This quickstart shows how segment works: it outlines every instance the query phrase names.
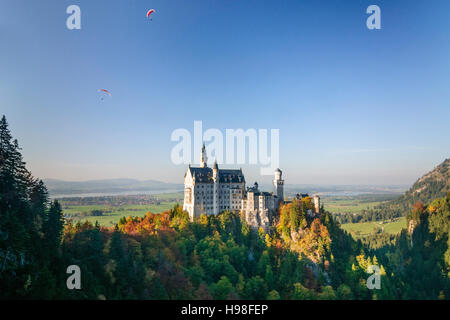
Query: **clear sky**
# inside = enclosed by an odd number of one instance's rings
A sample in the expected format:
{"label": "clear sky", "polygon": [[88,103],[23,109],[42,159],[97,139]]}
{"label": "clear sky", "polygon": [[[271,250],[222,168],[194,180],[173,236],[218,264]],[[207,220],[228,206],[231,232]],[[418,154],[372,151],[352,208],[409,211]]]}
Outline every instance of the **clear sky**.
{"label": "clear sky", "polygon": [[[348,184],[410,184],[450,155],[450,0],[423,1],[377,0],[331,1],[191,0],[117,1],[95,0],[2,0],[0,4],[0,114],[6,114],[13,134],[19,141],[29,168],[36,177],[72,180],[115,178],[154,179],[181,183],[187,166],[171,164],[170,153],[175,143],[169,140],[173,129],[186,128],[192,132],[194,120],[202,120],[204,128],[280,129],[280,161],[287,183]],[[68,30],[66,8],[72,4],[80,5],[82,15],[82,30]],[[368,30],[366,8],[373,3],[381,7],[381,30]],[[248,181],[269,179],[258,177],[259,166],[243,166]],[[101,87],[110,90],[113,96],[101,101],[98,92]],[[144,15],[149,8],[157,9],[151,22]]]}

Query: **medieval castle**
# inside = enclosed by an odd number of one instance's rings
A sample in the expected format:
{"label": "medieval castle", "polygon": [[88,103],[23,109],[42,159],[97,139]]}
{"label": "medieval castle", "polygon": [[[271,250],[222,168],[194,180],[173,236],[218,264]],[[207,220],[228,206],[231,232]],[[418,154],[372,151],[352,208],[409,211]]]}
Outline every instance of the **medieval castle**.
{"label": "medieval castle", "polygon": [[[184,199],[183,210],[187,211],[192,220],[202,214],[216,215],[224,211],[240,211],[244,213],[246,221],[251,227],[256,228],[262,227],[265,231],[270,226],[273,215],[277,210],[280,204],[284,202],[284,181],[282,178],[282,171],[277,169],[273,180],[274,192],[266,192],[260,191],[256,182],[252,187],[246,188],[244,176],[242,170],[219,169],[216,161],[212,169],[207,166],[207,159],[205,146],[203,145],[202,150],[200,167],[193,167],[189,166],[184,178]],[[320,199],[317,195],[313,197],[314,203],[314,212],[309,214],[319,213]],[[297,198],[308,196],[307,194],[297,194]]]}

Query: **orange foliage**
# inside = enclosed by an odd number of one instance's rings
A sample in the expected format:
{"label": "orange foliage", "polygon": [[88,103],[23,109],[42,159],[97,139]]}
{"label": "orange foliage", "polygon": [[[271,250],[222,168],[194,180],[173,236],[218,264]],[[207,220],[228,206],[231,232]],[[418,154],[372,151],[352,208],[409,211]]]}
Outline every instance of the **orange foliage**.
{"label": "orange foliage", "polygon": [[297,235],[296,239],[291,244],[291,249],[301,253],[305,256],[311,260],[315,262],[321,262],[326,254],[330,250],[331,238],[328,231],[326,226],[322,224],[318,218],[313,220],[309,229],[305,229]]}
{"label": "orange foliage", "polygon": [[159,214],[154,214],[149,212],[143,217],[128,217],[125,223],[119,224],[119,229],[124,232],[128,234],[156,234],[160,231],[170,231],[174,230],[170,226],[170,219],[169,212],[163,212]]}
{"label": "orange foliage", "polygon": [[421,201],[417,201],[413,206],[413,211],[421,213],[424,212],[425,208],[423,202]]}

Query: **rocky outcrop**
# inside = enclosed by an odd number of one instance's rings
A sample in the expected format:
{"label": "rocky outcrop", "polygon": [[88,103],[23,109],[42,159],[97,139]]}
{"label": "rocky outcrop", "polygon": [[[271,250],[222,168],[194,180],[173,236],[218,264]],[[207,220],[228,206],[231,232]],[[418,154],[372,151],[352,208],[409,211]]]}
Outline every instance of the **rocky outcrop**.
{"label": "rocky outcrop", "polygon": [[246,212],[245,217],[246,221],[252,229],[257,230],[261,228],[266,232],[267,232],[270,226],[272,221],[272,217],[273,213],[268,210],[258,211],[260,210],[254,210]]}

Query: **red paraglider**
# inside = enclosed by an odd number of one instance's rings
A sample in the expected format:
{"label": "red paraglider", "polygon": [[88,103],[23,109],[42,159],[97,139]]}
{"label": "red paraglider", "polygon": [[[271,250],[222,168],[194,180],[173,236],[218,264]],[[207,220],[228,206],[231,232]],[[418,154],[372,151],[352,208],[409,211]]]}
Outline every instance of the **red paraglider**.
{"label": "red paraglider", "polygon": [[103,92],[109,95],[110,97],[111,95],[111,94],[108,90],[104,89],[100,89],[97,91],[102,92]]}
{"label": "red paraglider", "polygon": [[111,94],[108,90],[104,89],[99,89],[98,92],[102,93],[102,97],[101,100],[104,100],[104,96],[107,95],[111,96]]}
{"label": "red paraglider", "polygon": [[149,18],[151,14],[155,12],[155,10],[154,9],[150,9],[147,13],[147,18]]}

